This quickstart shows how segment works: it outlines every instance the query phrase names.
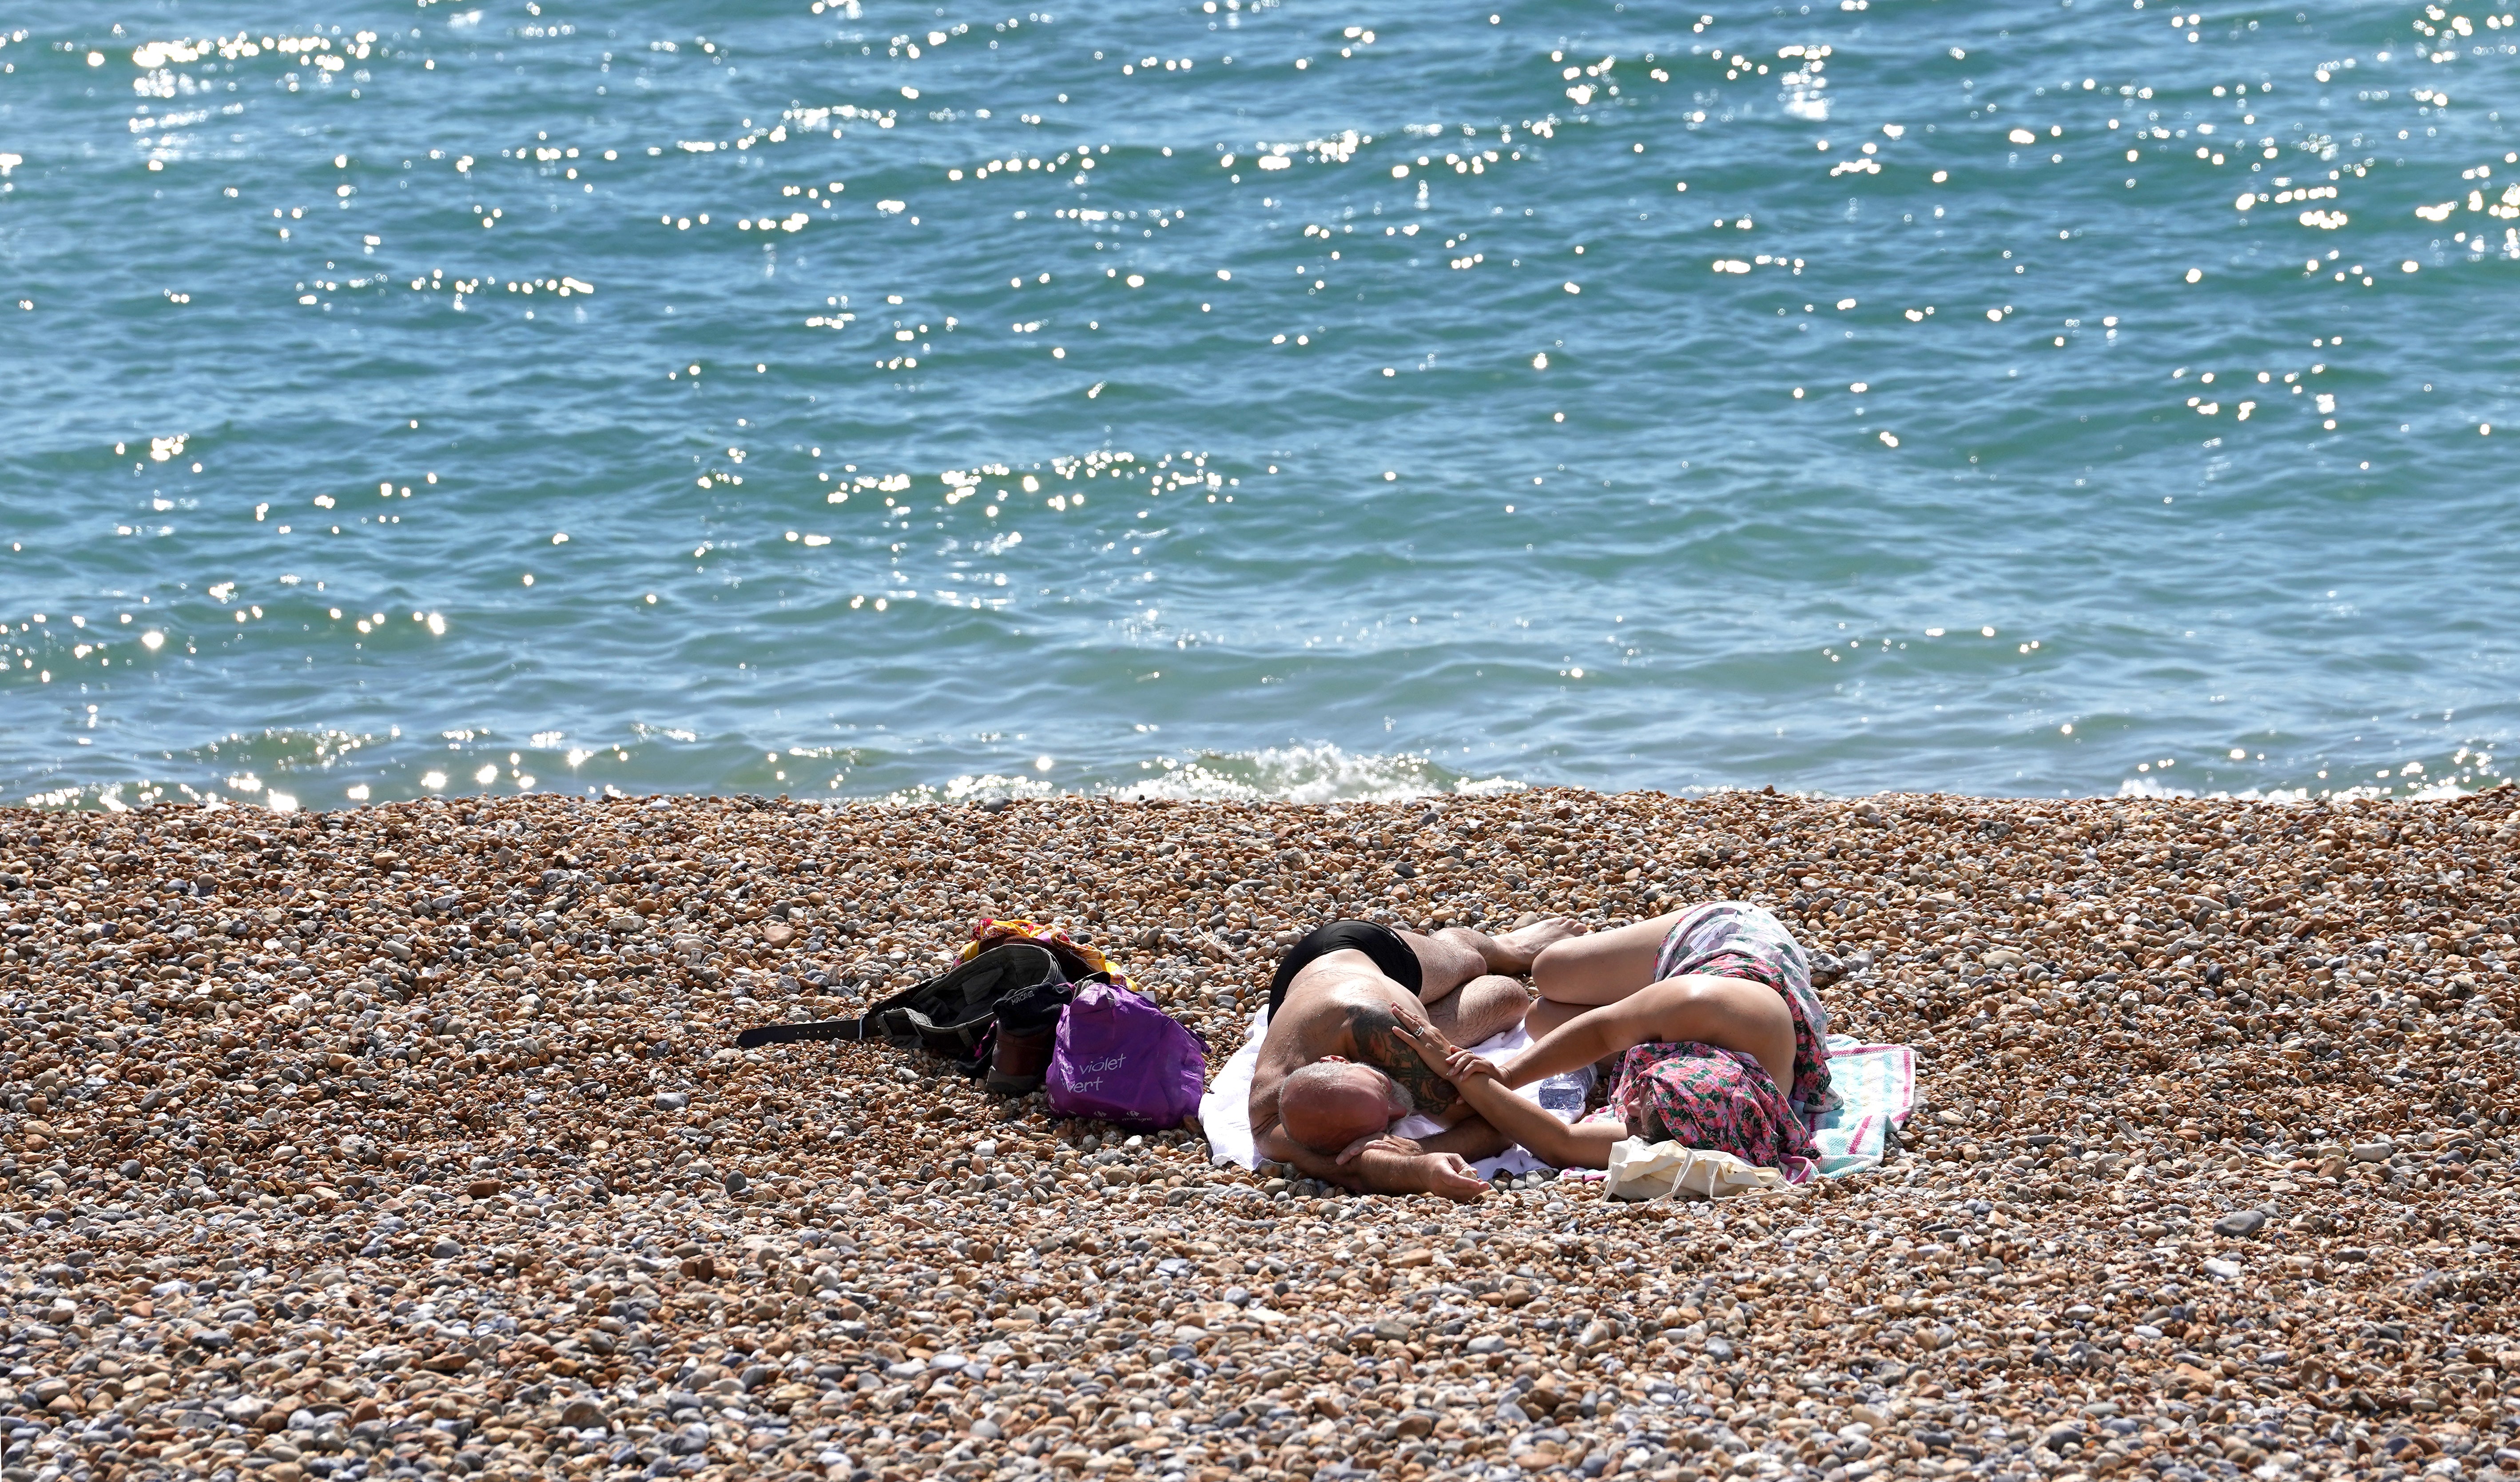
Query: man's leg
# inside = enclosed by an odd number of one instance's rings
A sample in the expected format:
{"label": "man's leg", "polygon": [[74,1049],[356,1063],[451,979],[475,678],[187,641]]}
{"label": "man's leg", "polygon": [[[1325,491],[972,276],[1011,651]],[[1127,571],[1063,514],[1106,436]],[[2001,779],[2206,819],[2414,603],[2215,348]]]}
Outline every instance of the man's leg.
{"label": "man's leg", "polygon": [[1531,971],[1536,959],[1552,944],[1571,938],[1579,928],[1563,918],[1552,918],[1520,929],[1495,936],[1467,927],[1445,927],[1428,936],[1403,929],[1396,932],[1418,957],[1421,966],[1420,1000],[1432,1006],[1473,979],[1488,974],[1518,976]]}
{"label": "man's leg", "polygon": [[1522,1020],[1531,1001],[1520,981],[1505,975],[1484,975],[1475,978],[1442,1000],[1424,1007],[1429,1021],[1455,1044],[1467,1046],[1479,1044]]}

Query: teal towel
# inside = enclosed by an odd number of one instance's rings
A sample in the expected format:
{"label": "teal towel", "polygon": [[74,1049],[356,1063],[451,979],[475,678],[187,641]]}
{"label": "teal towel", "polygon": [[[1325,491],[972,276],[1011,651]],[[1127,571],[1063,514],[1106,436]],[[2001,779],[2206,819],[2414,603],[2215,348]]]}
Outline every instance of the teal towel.
{"label": "teal towel", "polygon": [[1840,1177],[1878,1166],[1884,1159],[1891,1131],[1905,1123],[1915,1105],[1914,1054],[1909,1046],[1890,1044],[1860,1044],[1848,1036],[1832,1034],[1826,1042],[1833,1102],[1812,1127],[1821,1153],[1819,1170],[1823,1177]]}

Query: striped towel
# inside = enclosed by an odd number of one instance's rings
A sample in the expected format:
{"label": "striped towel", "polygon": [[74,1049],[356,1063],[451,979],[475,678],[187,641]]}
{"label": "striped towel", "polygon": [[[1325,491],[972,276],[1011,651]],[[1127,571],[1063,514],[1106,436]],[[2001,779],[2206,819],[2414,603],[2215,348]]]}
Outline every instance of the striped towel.
{"label": "striped towel", "polygon": [[1909,1046],[1890,1044],[1862,1044],[1845,1035],[1830,1035],[1826,1043],[1833,1102],[1812,1127],[1821,1151],[1819,1170],[1822,1177],[1840,1177],[1879,1166],[1883,1160],[1890,1133],[1907,1121],[1915,1104],[1914,1053]]}

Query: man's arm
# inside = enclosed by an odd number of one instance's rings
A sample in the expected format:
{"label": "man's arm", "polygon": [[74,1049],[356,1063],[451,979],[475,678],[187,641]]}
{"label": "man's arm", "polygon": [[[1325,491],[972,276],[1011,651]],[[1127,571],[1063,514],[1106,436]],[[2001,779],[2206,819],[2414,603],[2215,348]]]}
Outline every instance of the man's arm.
{"label": "man's arm", "polygon": [[1473,1162],[1496,1156],[1514,1145],[1514,1141],[1470,1109],[1465,1100],[1462,1108],[1470,1113],[1435,1136],[1418,1141],[1418,1145],[1424,1151],[1432,1153],[1452,1153]]}
{"label": "man's arm", "polygon": [[1418,1188],[1408,1186],[1405,1176],[1412,1158],[1378,1148],[1342,1166],[1333,1158],[1313,1152],[1285,1134],[1282,1126],[1274,1122],[1265,1128],[1255,1128],[1255,1145],[1263,1158],[1292,1166],[1301,1174],[1361,1192],[1393,1193],[1419,1191]]}
{"label": "man's arm", "polygon": [[1487,1184],[1471,1172],[1459,1153],[1440,1149],[1408,1153],[1378,1146],[1367,1147],[1344,1164],[1300,1145],[1274,1122],[1255,1129],[1257,1149],[1264,1158],[1291,1165],[1301,1174],[1361,1192],[1394,1194],[1432,1192],[1459,1200],[1474,1199],[1487,1191]]}
{"label": "man's arm", "polygon": [[1343,1166],[1353,1163],[1361,1153],[1373,1148],[1401,1154],[1457,1157],[1467,1163],[1499,1154],[1514,1144],[1512,1139],[1498,1132],[1474,1113],[1454,1126],[1422,1139],[1387,1132],[1359,1140],[1337,1155],[1336,1160]]}

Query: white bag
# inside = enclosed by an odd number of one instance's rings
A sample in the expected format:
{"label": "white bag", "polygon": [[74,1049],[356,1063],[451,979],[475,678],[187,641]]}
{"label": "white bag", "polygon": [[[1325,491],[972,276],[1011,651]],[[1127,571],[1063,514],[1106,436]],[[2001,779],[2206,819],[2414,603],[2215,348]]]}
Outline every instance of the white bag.
{"label": "white bag", "polygon": [[1790,1187],[1779,1170],[1755,1166],[1727,1152],[1688,1147],[1674,1142],[1648,1143],[1633,1136],[1611,1147],[1604,1186],[1604,1196],[1632,1201],[1665,1200],[1684,1195],[1698,1199],[1718,1199],[1765,1190],[1783,1190]]}

